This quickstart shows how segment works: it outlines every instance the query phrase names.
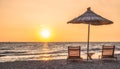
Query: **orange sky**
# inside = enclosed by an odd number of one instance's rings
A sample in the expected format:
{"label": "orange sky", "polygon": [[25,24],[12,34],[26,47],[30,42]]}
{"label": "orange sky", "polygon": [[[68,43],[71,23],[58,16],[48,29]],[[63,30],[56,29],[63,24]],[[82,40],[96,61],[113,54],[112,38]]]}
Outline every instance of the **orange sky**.
{"label": "orange sky", "polygon": [[[97,26],[91,26],[90,41],[120,41],[120,0],[78,0],[0,0],[0,41],[41,41],[45,40],[54,41],[87,41],[87,25],[81,24],[67,24],[67,20],[68,21],[80,15],[86,11],[87,7],[91,7],[92,10],[98,14],[104,17],[113,21],[115,23],[111,25]],[[51,32],[51,36],[47,39],[42,38],[40,35],[41,29],[44,28],[49,28],[49,29]]]}

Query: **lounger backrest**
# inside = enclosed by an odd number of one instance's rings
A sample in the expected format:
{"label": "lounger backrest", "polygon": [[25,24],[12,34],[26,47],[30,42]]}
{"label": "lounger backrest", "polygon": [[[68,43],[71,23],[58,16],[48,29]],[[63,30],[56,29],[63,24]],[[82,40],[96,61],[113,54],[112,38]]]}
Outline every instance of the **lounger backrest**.
{"label": "lounger backrest", "polygon": [[102,57],[114,57],[114,52],[115,46],[103,46],[102,53]]}
{"label": "lounger backrest", "polygon": [[80,49],[81,47],[80,46],[76,47],[73,47],[69,46],[68,49],[68,56],[71,57],[80,57]]}

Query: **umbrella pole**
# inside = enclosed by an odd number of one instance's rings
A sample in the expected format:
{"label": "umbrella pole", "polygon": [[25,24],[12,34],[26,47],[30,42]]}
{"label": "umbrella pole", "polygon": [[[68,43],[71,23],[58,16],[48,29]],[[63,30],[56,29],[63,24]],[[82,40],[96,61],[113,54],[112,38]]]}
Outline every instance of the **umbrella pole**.
{"label": "umbrella pole", "polygon": [[88,59],[89,53],[89,45],[90,33],[90,22],[88,25],[88,38],[87,49],[87,62],[89,58]]}

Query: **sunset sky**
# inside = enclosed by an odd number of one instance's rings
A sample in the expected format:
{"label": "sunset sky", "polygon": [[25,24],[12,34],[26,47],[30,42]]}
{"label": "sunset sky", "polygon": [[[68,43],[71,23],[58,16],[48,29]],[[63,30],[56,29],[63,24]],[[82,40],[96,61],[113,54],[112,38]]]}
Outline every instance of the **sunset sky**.
{"label": "sunset sky", "polygon": [[[0,0],[0,42],[14,41],[15,42],[24,42],[28,41],[32,42],[39,41],[53,41],[51,42],[57,41],[55,42],[62,41],[75,41],[73,42],[87,41],[87,32],[88,26],[85,24],[67,24],[68,21],[84,13],[88,7],[91,7],[91,11],[92,10],[98,14],[114,22],[114,24],[109,25],[95,26],[91,26],[90,41],[120,41],[120,0]],[[42,37],[41,33],[43,30],[44,29],[45,29],[49,31],[49,36],[46,37],[48,38],[44,38],[44,34]]]}

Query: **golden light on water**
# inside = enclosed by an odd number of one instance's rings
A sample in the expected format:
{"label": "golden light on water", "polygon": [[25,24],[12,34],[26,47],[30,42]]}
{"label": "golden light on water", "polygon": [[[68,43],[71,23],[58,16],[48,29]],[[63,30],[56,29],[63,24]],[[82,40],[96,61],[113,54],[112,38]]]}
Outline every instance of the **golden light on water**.
{"label": "golden light on water", "polygon": [[50,60],[51,59],[50,54],[47,53],[51,51],[50,50],[49,47],[47,43],[44,43],[43,47],[42,51],[43,49],[44,54],[42,55],[43,57],[39,59],[46,61]]}

